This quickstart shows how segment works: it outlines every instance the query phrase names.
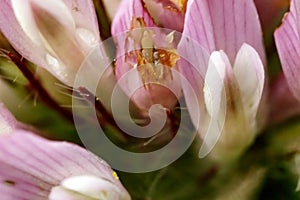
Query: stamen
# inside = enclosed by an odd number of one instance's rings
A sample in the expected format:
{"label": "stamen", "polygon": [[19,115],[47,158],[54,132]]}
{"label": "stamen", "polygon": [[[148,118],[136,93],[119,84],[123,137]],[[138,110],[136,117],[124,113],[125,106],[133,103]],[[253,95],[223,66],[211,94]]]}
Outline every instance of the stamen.
{"label": "stamen", "polygon": [[[163,33],[154,33],[155,30],[147,29],[145,22],[143,18],[137,18],[133,17],[131,24],[131,29],[127,36],[125,46],[130,46],[133,42],[134,46],[139,46],[140,49],[134,50],[128,53],[126,60],[128,63],[128,60],[135,60],[136,63],[132,63],[132,67],[137,67],[141,78],[145,86],[150,82],[154,82],[161,83],[165,79],[173,79],[172,74],[170,68],[175,67],[177,62],[180,58],[172,44],[174,39],[174,32],[172,32],[167,35]],[[166,44],[164,49],[158,47],[163,45]]]}

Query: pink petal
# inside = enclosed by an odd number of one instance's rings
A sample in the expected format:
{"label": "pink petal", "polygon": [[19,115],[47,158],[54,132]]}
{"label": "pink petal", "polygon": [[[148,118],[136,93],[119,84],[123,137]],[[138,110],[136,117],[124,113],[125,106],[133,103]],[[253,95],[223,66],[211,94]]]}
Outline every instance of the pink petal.
{"label": "pink petal", "polygon": [[300,74],[300,53],[299,24],[299,18],[298,14],[300,10],[300,1],[291,1],[290,12],[284,19],[281,27],[277,29],[274,35],[277,48],[285,76],[292,93],[300,101],[300,82],[299,78]]}
{"label": "pink petal", "polygon": [[63,1],[69,9],[70,9],[77,27],[78,27],[92,31],[98,41],[100,41],[100,36],[99,31],[98,22],[95,11],[94,5],[92,0],[84,0],[86,1],[78,0],[63,0]]}
{"label": "pink petal", "polygon": [[21,53],[24,57],[38,65],[47,68],[47,64],[45,58],[44,60],[45,54],[44,49],[34,44],[26,35],[15,17],[13,9],[12,10],[11,0],[1,0],[0,25],[1,32],[2,32],[9,41],[11,45]]}
{"label": "pink petal", "polygon": [[233,63],[236,55],[243,43],[247,43],[256,49],[263,61],[265,58],[262,37],[262,33],[257,12],[253,1],[251,0],[207,0],[190,0],[188,3],[183,34],[184,36],[193,38],[202,46],[210,52],[210,53],[215,50],[223,50],[228,56],[231,63]]}
{"label": "pink petal", "polygon": [[[117,44],[117,58],[122,57],[127,53],[135,49],[141,48],[138,46],[133,46],[136,44],[129,44],[132,45],[124,49],[124,47],[128,45],[125,45],[127,34],[131,29],[135,28],[137,27],[132,27],[132,22],[133,18],[138,19],[138,18],[142,19],[145,23],[146,27],[156,27],[156,26],[153,20],[148,13],[144,7],[141,1],[142,0],[130,0],[126,1],[121,1],[117,12],[112,23],[112,26],[111,31],[115,41]],[[126,66],[123,67],[119,67],[119,70],[122,70],[121,74],[129,70],[126,70]],[[122,62],[116,65],[122,65],[124,61],[119,59],[118,58],[117,62]],[[138,35],[138,31],[135,31]]]}
{"label": "pink petal", "polygon": [[106,162],[98,158],[89,152],[75,145],[63,142],[52,142],[24,131],[20,130],[13,134],[0,137],[0,180],[1,184],[0,191],[2,199],[26,199],[30,200],[37,199],[46,199],[51,191],[52,187],[57,186],[65,179],[73,176],[88,175],[99,177],[109,181],[119,188],[120,194],[128,197],[128,194],[119,181],[115,178],[113,170],[108,166]]}
{"label": "pink petal", "polygon": [[[178,63],[179,69],[182,74],[188,82],[182,81],[182,87],[188,109],[191,116],[191,119],[196,127],[198,127],[200,122],[196,119],[199,119],[198,112],[205,115],[205,111],[204,98],[203,93],[204,81],[206,74],[210,56],[209,52],[201,46],[200,46],[198,42],[188,37],[183,36],[179,44],[178,48],[179,54],[181,58]],[[197,101],[189,98],[195,96],[193,94],[197,94]],[[202,116],[200,116],[202,122],[203,121]],[[193,87],[189,87],[190,84]]]}
{"label": "pink petal", "polygon": [[128,0],[126,1],[121,1],[117,12],[114,18],[112,25],[112,35],[116,35],[125,32],[129,31],[131,27],[131,22],[133,17],[138,18],[143,18],[147,27],[157,27],[149,14],[142,4],[142,0]]}

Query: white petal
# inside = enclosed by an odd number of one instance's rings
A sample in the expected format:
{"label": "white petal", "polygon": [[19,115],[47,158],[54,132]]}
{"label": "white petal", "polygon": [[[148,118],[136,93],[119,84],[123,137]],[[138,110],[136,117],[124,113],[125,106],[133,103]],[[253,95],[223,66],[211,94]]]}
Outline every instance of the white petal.
{"label": "white petal", "polygon": [[206,130],[204,138],[204,143],[201,148],[199,153],[199,157],[202,158],[206,156],[214,147],[217,143],[222,133],[225,121],[226,111],[226,103],[225,84],[227,84],[228,75],[230,76],[231,64],[230,66],[229,60],[226,54],[222,51],[216,51],[212,53],[210,58],[207,73],[205,79],[204,94],[207,111],[210,116],[210,121]]}
{"label": "white petal", "polygon": [[42,46],[42,40],[39,33],[38,29],[33,16],[32,11],[30,4],[31,3],[27,0],[11,0],[12,6],[15,16],[23,30],[26,34],[32,41],[33,43],[37,45]]}
{"label": "white petal", "polygon": [[116,199],[118,198],[121,191],[114,185],[109,181],[95,176],[91,176],[85,175],[87,176],[78,176],[69,178],[64,180],[60,185],[67,189],[84,195],[92,198],[99,199]]}
{"label": "white petal", "polygon": [[245,114],[249,121],[255,123],[255,118],[257,113],[258,107],[260,103],[264,87],[264,82],[265,76],[264,71],[264,67],[259,55],[254,48],[247,44],[243,44],[237,55],[235,62],[233,71],[238,85],[240,90],[240,94]]}
{"label": "white petal", "polygon": [[220,111],[221,101],[225,100],[221,98],[221,94],[224,88],[224,81],[226,74],[226,64],[223,58],[224,54],[223,52],[216,51],[212,53],[209,61],[207,73],[205,79],[204,93],[205,101],[208,112],[211,116],[215,116]]}
{"label": "white petal", "polygon": [[38,6],[42,9],[46,11],[59,21],[62,24],[70,29],[74,29],[75,27],[75,23],[72,15],[69,8],[66,5],[62,0],[28,0],[32,3],[30,4],[34,4]]}

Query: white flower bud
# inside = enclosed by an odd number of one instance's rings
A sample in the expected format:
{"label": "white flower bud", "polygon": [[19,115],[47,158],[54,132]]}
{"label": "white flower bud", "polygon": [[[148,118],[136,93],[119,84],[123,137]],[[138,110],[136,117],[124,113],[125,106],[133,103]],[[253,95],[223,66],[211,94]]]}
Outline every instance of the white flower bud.
{"label": "white flower bud", "polygon": [[77,176],[68,178],[62,181],[60,185],[53,188],[52,189],[48,199],[53,200],[61,200],[70,199],[74,200],[78,199],[83,200],[83,199],[112,200],[129,200],[130,198],[127,193],[123,193],[118,187],[108,180],[94,176],[86,175],[82,176]]}

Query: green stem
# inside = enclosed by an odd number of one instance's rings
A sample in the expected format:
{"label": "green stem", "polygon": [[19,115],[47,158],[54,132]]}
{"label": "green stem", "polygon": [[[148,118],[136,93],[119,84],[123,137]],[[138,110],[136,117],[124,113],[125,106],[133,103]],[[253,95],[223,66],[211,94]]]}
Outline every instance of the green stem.
{"label": "green stem", "polygon": [[25,62],[20,55],[16,54],[17,53],[8,52],[7,55],[11,60],[18,68],[29,82],[31,87],[37,91],[39,96],[43,101],[44,103],[55,110],[62,116],[67,120],[72,123],[73,123],[73,117],[72,112],[61,107],[51,96],[36,77],[33,72],[29,69],[28,65]]}

